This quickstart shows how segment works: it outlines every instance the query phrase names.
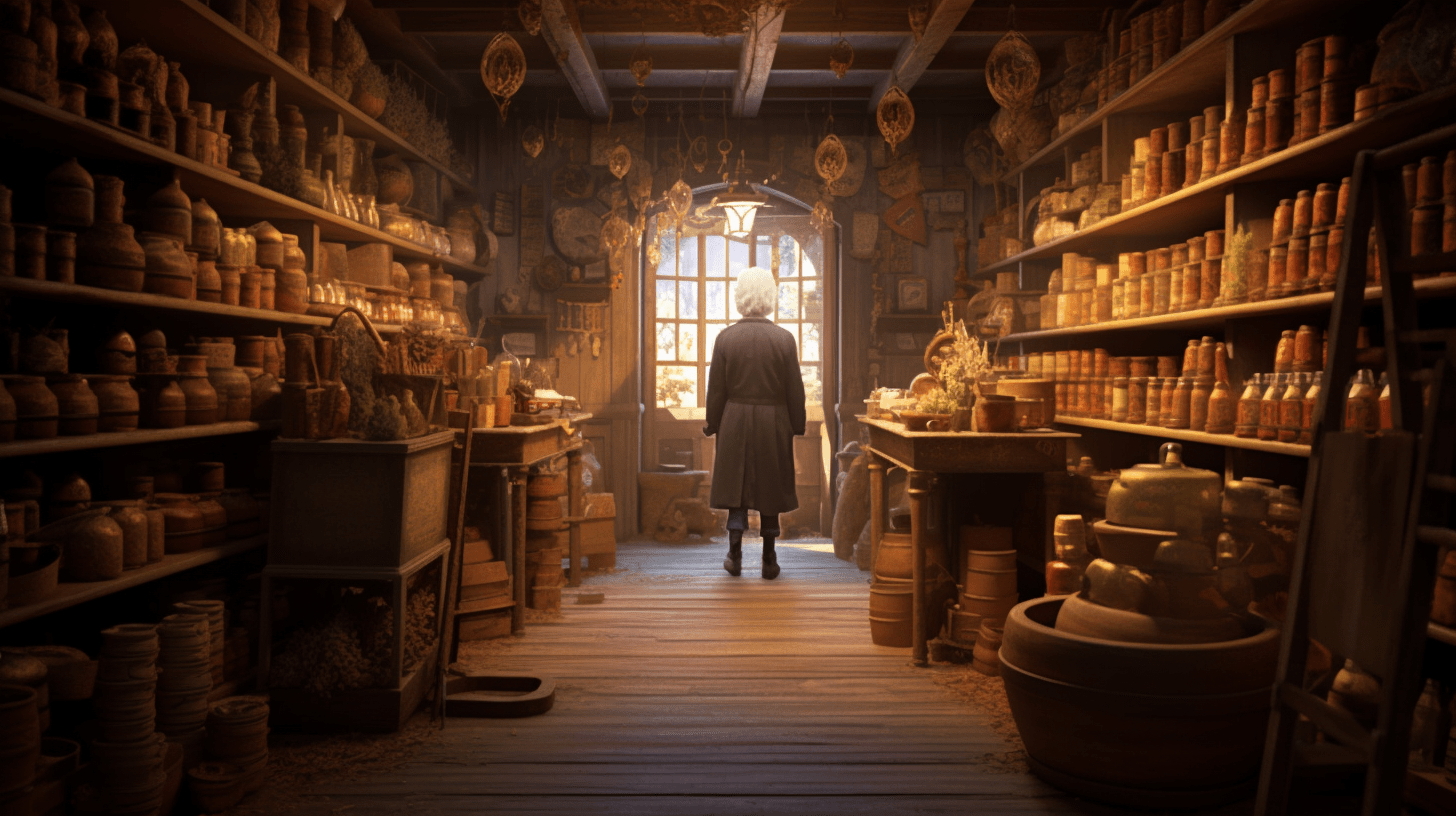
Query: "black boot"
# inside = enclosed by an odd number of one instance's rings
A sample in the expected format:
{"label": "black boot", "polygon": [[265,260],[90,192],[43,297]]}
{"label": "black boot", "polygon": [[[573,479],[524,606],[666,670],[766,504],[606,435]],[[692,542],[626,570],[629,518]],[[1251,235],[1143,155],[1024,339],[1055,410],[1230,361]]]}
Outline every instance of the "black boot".
{"label": "black boot", "polygon": [[763,535],[763,556],[762,577],[767,580],[771,580],[777,577],[780,573],[780,568],[776,559],[776,553],[774,547],[774,537],[770,535]]}
{"label": "black boot", "polygon": [[729,537],[730,546],[727,558],[724,559],[723,567],[731,576],[738,577],[741,573],[742,549],[742,540],[743,530],[729,530]]}

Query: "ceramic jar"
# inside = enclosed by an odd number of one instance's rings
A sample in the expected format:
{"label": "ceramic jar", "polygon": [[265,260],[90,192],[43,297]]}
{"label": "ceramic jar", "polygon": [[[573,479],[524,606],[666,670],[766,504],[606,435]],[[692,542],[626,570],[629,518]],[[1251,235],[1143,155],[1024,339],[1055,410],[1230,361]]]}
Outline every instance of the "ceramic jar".
{"label": "ceramic jar", "polygon": [[221,252],[221,227],[219,215],[203,198],[191,203],[191,239],[186,247],[190,250],[198,252],[200,259],[216,260]]}
{"label": "ceramic jar", "polygon": [[212,424],[218,421],[219,398],[217,392],[210,383],[206,374],[189,373],[178,375],[178,384],[184,396],[185,404],[185,424],[191,426]]}
{"label": "ceramic jar", "polygon": [[[307,274],[300,268],[286,268],[274,274],[273,307],[285,313],[302,314],[307,312],[309,305],[308,280]],[[260,302],[263,298],[260,289]],[[260,284],[265,282],[260,279]]]}
{"label": "ceramic jar", "polygon": [[15,406],[15,439],[51,439],[59,434],[59,405],[56,395],[48,388],[44,376],[8,375],[4,377],[5,387]]}
{"label": "ceramic jar", "polygon": [[240,306],[242,281],[241,268],[237,266],[219,264],[214,267],[218,275],[220,291],[220,302],[226,305]]}
{"label": "ceramic jar", "polygon": [[[195,292],[197,301],[216,303],[224,303],[224,279],[214,260],[204,260],[199,258],[196,264]],[[189,255],[196,254],[189,251]],[[234,285],[234,293],[237,291]]]}
{"label": "ceramic jar", "polygon": [[131,384],[131,376],[112,373],[111,375],[94,375],[89,378],[91,388],[97,398],[99,414],[98,430],[102,432],[117,432],[135,430],[139,427],[140,397]]}
{"label": "ceramic jar", "polygon": [[374,162],[374,167],[377,183],[376,202],[381,205],[393,204],[403,206],[408,204],[414,193],[414,178],[408,167],[399,156],[391,156]]}
{"label": "ceramic jar", "polygon": [[260,269],[257,277],[258,287],[258,308],[271,310],[276,308],[276,274],[274,270],[265,267]]}
{"label": "ceramic jar", "polygon": [[68,580],[84,582],[115,579],[120,576],[124,568],[124,537],[122,529],[116,521],[105,515],[96,515],[79,520],[65,530],[62,551],[63,570]]}
{"label": "ceramic jar", "polygon": [[148,519],[145,511],[138,500],[111,501],[103,504],[110,508],[110,518],[116,522],[122,533],[123,550],[122,548],[123,569],[132,569],[145,565],[149,559],[148,553],[149,539]]}
{"label": "ceramic jar", "polygon": [[194,505],[202,515],[203,531],[203,547],[221,543],[226,540],[228,519],[224,508],[209,493],[192,497]]}
{"label": "ceramic jar", "polygon": [[43,197],[43,203],[47,222],[49,226],[82,230],[91,227],[95,219],[95,184],[91,175],[73,158],[57,167],[47,175]]}
{"label": "ceramic jar", "polygon": [[187,405],[186,394],[181,390],[176,373],[138,374],[137,381],[142,389],[140,393],[140,418],[142,427],[173,429],[182,427],[187,424]]}
{"label": "ceramic jar", "polygon": [[256,265],[276,271],[284,268],[284,256],[285,252],[283,234],[275,227],[268,222],[262,221],[248,228],[248,233],[256,240]]}
{"label": "ceramic jar", "polygon": [[219,409],[219,421],[246,421],[250,418],[252,409],[252,386],[247,374],[240,368],[228,366],[226,367],[209,367],[208,372],[208,379],[216,392]]}
{"label": "ceramic jar", "polygon": [[454,280],[452,276],[444,272],[443,268],[437,267],[430,272],[430,295],[440,303],[441,308],[448,309],[453,306],[454,296]]}
{"label": "ceramic jar", "polygon": [[161,188],[147,199],[142,210],[142,227],[145,231],[168,235],[179,239],[184,245],[193,242],[193,217],[191,201],[182,190],[179,181],[175,180]]}
{"label": "ceramic jar", "polygon": [[192,265],[184,249],[183,241],[175,236],[161,233],[143,233],[142,240],[146,261],[146,269],[143,290],[149,293],[184,299],[195,299],[195,278]]}
{"label": "ceramic jar", "polygon": [[124,202],[122,179],[109,176],[98,176],[94,178],[96,189],[95,223],[77,241],[76,280],[81,284],[132,292],[142,292],[148,258],[135,238],[132,227],[121,221]]}
{"label": "ceramic jar", "polygon": [[52,375],[48,380],[48,386],[57,399],[59,416],[58,428],[60,435],[85,435],[97,432],[99,411],[98,400],[85,378],[75,374]]}
{"label": "ceramic jar", "polygon": [[165,518],[166,553],[171,554],[191,552],[203,546],[208,536],[205,527],[204,515],[187,494],[160,493],[155,496],[155,506]]}

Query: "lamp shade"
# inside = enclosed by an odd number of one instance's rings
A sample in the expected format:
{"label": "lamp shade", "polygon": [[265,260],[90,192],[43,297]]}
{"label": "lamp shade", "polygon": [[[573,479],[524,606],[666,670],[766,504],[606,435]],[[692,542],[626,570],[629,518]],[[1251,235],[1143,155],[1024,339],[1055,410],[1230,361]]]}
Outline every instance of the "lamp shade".
{"label": "lamp shade", "polygon": [[751,234],[755,221],[757,210],[767,202],[767,196],[755,195],[732,194],[725,199],[714,199],[714,206],[722,206],[725,216],[725,228],[727,236],[743,238]]}

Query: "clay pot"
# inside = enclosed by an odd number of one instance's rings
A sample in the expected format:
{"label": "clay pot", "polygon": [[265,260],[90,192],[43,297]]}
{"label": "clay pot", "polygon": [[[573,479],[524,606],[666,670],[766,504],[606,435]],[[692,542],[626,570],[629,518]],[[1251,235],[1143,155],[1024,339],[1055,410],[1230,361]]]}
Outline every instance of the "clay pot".
{"label": "clay pot", "polygon": [[44,377],[21,375],[5,375],[4,380],[5,387],[15,407],[15,439],[46,439],[53,438],[58,435],[59,405],[56,395],[48,388]]}
{"label": "clay pot", "polygon": [[147,265],[147,258],[141,246],[135,239],[132,227],[122,222],[123,186],[121,179],[109,176],[98,176],[94,178],[96,189],[95,221],[91,228],[81,235],[77,243],[76,280],[81,284],[132,292],[142,291]]}
{"label": "clay pot", "polygon": [[145,565],[148,561],[148,552],[149,536],[147,516],[139,501],[129,500],[104,503],[110,510],[109,517],[116,523],[122,532],[123,550],[123,565],[125,569],[131,569]]}
{"label": "clay pot", "polygon": [[285,269],[275,274],[275,284],[273,308],[282,312],[297,314],[305,314],[309,306],[308,276],[300,269]]}
{"label": "clay pot", "polygon": [[974,408],[976,428],[979,433],[1007,433],[1015,431],[1015,396],[983,395],[977,399]]}
{"label": "clay pot", "polygon": [[165,516],[166,545],[166,554],[191,552],[203,546],[208,536],[203,532],[206,526],[202,511],[196,506],[189,496],[182,494],[159,493],[155,498],[155,508]]}
{"label": "clay pot", "polygon": [[44,225],[24,224],[13,224],[11,228],[13,232],[13,274],[18,277],[44,281],[46,277],[46,241],[47,229]]}
{"label": "clay pot", "polygon": [[61,435],[85,435],[97,432],[99,412],[98,400],[85,378],[79,375],[54,375],[48,379],[47,385],[57,398],[59,414],[58,430]]}
{"label": "clay pot", "polygon": [[155,373],[151,374],[139,374],[136,381],[140,387],[141,406],[140,419],[142,427],[175,429],[187,424],[187,399],[178,382],[177,374],[171,373]]}
{"label": "clay pot", "polygon": [[219,421],[247,421],[252,415],[252,387],[247,374],[237,367],[209,368],[208,379],[217,394],[219,406]]}
{"label": "clay pot", "polygon": [[185,299],[195,299],[195,278],[192,265],[186,254],[182,240],[172,235],[148,232],[141,235],[146,261],[146,270],[143,289],[149,293]]}
{"label": "clay pot", "polygon": [[399,156],[390,156],[373,162],[377,181],[376,203],[380,205],[393,204],[403,206],[408,204],[414,193],[414,178],[408,167]]}
{"label": "clay pot", "polygon": [[0,785],[7,790],[26,788],[34,778],[35,765],[40,753],[41,730],[37,691],[30,686],[11,683],[0,684],[0,735],[0,755],[5,761],[0,763]]}
{"label": "clay pot", "polygon": [[228,525],[227,538],[244,538],[256,535],[259,529],[259,507],[246,488],[233,488],[221,492],[215,500],[225,511]]}
{"label": "clay pot", "polygon": [[191,237],[187,244],[187,249],[198,252],[200,259],[216,259],[221,251],[221,227],[219,215],[203,198],[191,203]]}
{"label": "clay pot", "polygon": [[284,247],[283,234],[270,223],[263,221],[249,227],[247,231],[256,241],[256,265],[277,271],[284,268]]}
{"label": "clay pot", "polygon": [[274,376],[265,371],[255,376],[250,376],[252,395],[251,419],[255,421],[276,420],[282,416],[282,387]]}
{"label": "clay pot", "polygon": [[139,427],[140,397],[131,384],[131,377],[126,375],[94,375],[89,378],[90,384],[98,403],[99,415],[97,427],[100,432],[119,432],[135,430]]}
{"label": "clay pot", "polygon": [[258,288],[257,303],[257,308],[272,310],[276,305],[276,274],[274,270],[265,268],[258,268],[256,278]]}
{"label": "clay pot", "polygon": [[47,224],[57,227],[79,229],[90,228],[95,220],[95,184],[91,175],[73,158],[55,168],[47,175],[44,196],[44,206]]}
{"label": "clay pot", "polygon": [[184,395],[185,405],[185,424],[190,426],[212,424],[218,421],[219,398],[216,391],[210,383],[206,374],[179,374],[178,384]]}
{"label": "clay pot", "polygon": [[1159,808],[1225,803],[1246,796],[1252,790],[1261,758],[1278,647],[1278,630],[1249,631],[1240,639],[1210,644],[1130,644],[1064,633],[1054,628],[1065,598],[1043,598],[1019,605],[1007,620],[1000,656],[1011,711],[1023,738],[1033,771],[1059,786],[1083,796],[1109,802]]}
{"label": "clay pot", "polygon": [[88,582],[113,579],[120,576],[124,567],[124,538],[122,529],[116,521],[105,515],[95,515],[79,521],[68,530],[63,546],[62,562],[63,570],[68,580]]}
{"label": "clay pot", "polygon": [[147,199],[142,210],[142,228],[148,232],[164,234],[178,238],[184,245],[193,242],[193,217],[191,201],[181,189],[179,181],[175,181],[161,188]]}
{"label": "clay pot", "polygon": [[430,274],[430,296],[440,303],[441,308],[447,309],[452,307],[454,295],[454,281],[452,276],[437,267]]}
{"label": "clay pot", "polygon": [[404,265],[409,276],[410,284],[409,289],[411,297],[424,298],[430,298],[432,291],[431,274],[428,263],[416,261]]}

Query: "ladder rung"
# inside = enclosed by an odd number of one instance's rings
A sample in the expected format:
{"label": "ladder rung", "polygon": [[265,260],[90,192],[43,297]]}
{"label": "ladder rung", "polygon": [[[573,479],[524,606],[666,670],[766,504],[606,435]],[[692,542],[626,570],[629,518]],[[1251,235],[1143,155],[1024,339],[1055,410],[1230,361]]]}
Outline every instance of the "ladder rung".
{"label": "ladder rung", "polygon": [[1447,547],[1456,547],[1456,531],[1448,528],[1425,525],[1418,525],[1416,531],[1416,539],[1431,546]]}
{"label": "ladder rung", "polygon": [[1350,714],[1288,683],[1279,685],[1279,698],[1283,703],[1309,719],[1331,739],[1358,753],[1361,761],[1368,759],[1371,748],[1372,738],[1368,731]]}
{"label": "ladder rung", "polygon": [[1428,474],[1426,482],[1427,489],[1452,494],[1456,494],[1456,476],[1437,474]]}

